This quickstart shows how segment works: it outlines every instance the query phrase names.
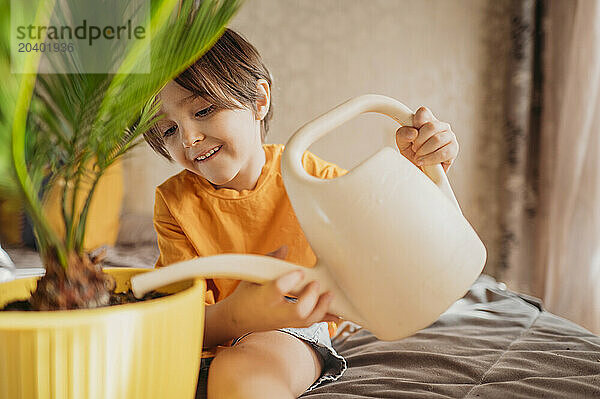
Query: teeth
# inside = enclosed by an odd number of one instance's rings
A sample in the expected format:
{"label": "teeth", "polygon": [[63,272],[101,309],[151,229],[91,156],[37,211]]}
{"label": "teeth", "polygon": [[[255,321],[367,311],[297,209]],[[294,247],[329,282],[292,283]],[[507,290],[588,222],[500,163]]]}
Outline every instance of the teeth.
{"label": "teeth", "polygon": [[201,161],[210,157],[211,156],[221,148],[219,147],[215,148],[217,149],[213,149],[207,152],[207,153],[196,158],[197,161]]}

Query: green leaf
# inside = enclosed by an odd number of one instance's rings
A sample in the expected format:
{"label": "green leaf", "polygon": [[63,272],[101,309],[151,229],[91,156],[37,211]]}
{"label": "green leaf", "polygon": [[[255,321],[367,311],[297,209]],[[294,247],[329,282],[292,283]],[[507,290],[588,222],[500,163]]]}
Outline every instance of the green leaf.
{"label": "green leaf", "polygon": [[[0,147],[0,196],[5,192],[20,196],[32,217],[42,253],[57,252],[63,259],[70,250],[83,251],[87,214],[92,197],[82,190],[83,182],[93,187],[108,167],[142,141],[141,136],[154,125],[158,104],[152,103],[152,98],[166,83],[174,78],[209,49],[223,32],[228,22],[241,5],[241,0],[206,0],[200,1],[150,0],[150,24],[152,35],[150,49],[144,48],[140,41],[134,41],[125,49],[116,73],[85,73],[20,75],[20,84],[17,75],[9,75],[9,30],[8,16],[3,13],[0,29],[0,73],[11,77],[0,88],[0,141],[12,144],[12,152]],[[54,237],[43,214],[40,195],[45,195],[49,186],[61,181],[75,193],[68,196],[86,195],[82,209],[77,209],[74,201],[63,201],[63,214],[67,234],[63,241]],[[63,66],[79,68],[82,62],[73,55],[52,60],[50,64],[57,68]],[[60,9],[54,10],[74,20],[80,9],[77,2],[72,2],[69,10]],[[123,11],[134,4],[133,0],[123,0],[117,4]],[[148,61],[149,50],[150,74],[136,74]],[[0,0],[3,9],[7,9],[8,0]],[[38,4],[48,3],[52,0],[40,0]]]}

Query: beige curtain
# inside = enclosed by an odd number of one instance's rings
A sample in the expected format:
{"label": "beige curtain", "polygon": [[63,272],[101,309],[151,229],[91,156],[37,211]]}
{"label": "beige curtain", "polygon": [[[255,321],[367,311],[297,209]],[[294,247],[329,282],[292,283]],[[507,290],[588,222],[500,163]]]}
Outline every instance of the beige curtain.
{"label": "beige curtain", "polygon": [[542,297],[549,310],[578,323],[600,335],[600,86],[600,2],[593,0],[565,1],[548,1],[544,99],[540,146],[540,193],[538,211],[536,257],[532,287],[534,292]]}

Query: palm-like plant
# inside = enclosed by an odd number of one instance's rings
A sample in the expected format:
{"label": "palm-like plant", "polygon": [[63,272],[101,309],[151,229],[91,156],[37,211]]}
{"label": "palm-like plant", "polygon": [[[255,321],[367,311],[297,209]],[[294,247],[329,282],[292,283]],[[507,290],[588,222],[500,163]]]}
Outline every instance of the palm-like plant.
{"label": "palm-like plant", "polygon": [[[143,141],[141,137],[156,121],[155,115],[159,105],[151,99],[163,86],[210,48],[239,7],[242,0],[150,0],[150,27],[152,34],[150,57],[151,72],[147,74],[134,74],[141,67],[143,47],[129,46],[115,74],[88,74],[84,73],[9,75],[8,16],[3,14],[0,45],[0,73],[8,77],[0,88],[0,139],[4,145],[0,146],[0,190],[4,196],[18,195],[33,223],[38,248],[46,270],[30,300],[35,309],[41,310],[95,307],[107,304],[111,285],[108,276],[101,272],[98,261],[85,252],[83,246],[88,209],[98,181],[110,166],[127,152]],[[43,199],[49,188],[57,184],[62,188],[62,216],[65,228],[64,237],[57,234],[51,227],[42,209]],[[36,64],[39,54],[31,53],[25,62]],[[54,0],[39,0],[40,7],[53,6]],[[1,0],[4,10],[9,0]],[[76,206],[82,199],[83,206]],[[63,62],[74,62],[66,58]]]}

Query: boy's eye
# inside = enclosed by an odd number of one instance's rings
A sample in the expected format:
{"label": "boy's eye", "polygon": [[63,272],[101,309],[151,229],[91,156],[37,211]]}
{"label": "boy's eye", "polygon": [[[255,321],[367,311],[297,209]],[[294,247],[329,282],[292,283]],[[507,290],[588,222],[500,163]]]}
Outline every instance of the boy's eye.
{"label": "boy's eye", "polygon": [[163,137],[167,137],[170,136],[175,133],[177,126],[175,125],[171,127],[170,128],[163,132]]}
{"label": "boy's eye", "polygon": [[196,112],[195,116],[198,117],[202,117],[206,116],[211,113],[214,109],[215,108],[214,105],[212,105],[208,107],[197,112]]}

